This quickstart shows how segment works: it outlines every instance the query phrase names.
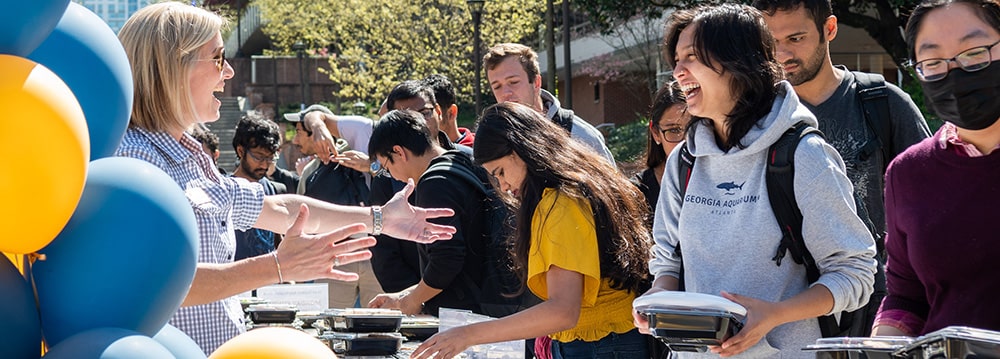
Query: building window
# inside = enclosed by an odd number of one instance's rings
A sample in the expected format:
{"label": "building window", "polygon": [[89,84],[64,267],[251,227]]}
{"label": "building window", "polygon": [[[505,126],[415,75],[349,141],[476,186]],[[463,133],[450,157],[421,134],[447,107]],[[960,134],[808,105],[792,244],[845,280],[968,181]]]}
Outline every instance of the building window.
{"label": "building window", "polygon": [[599,104],[600,100],[600,84],[599,82],[595,82],[593,88],[594,98],[594,102]]}

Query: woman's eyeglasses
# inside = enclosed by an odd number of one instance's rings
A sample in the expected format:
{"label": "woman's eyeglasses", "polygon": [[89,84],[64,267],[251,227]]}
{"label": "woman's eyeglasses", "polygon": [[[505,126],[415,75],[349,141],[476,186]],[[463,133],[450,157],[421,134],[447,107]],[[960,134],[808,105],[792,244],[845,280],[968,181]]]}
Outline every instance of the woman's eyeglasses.
{"label": "woman's eyeglasses", "polygon": [[214,61],[218,71],[222,72],[226,61],[225,55],[225,51],[221,51],[217,56],[210,59],[198,59],[195,61]]}
{"label": "woman's eyeglasses", "polygon": [[964,51],[949,59],[936,58],[923,60],[916,63],[913,66],[918,77],[921,81],[928,82],[933,82],[941,80],[947,76],[949,69],[949,63],[954,62],[963,70],[967,72],[974,72],[982,70],[989,66],[992,60],[991,53],[991,49],[998,44],[1000,44],[1000,40],[990,45],[975,47]]}
{"label": "woman's eyeglasses", "polygon": [[660,128],[654,124],[651,123],[650,127],[655,129],[660,132],[663,139],[668,142],[675,143],[682,142],[685,138],[686,130],[681,126],[676,124],[670,125],[666,128]]}

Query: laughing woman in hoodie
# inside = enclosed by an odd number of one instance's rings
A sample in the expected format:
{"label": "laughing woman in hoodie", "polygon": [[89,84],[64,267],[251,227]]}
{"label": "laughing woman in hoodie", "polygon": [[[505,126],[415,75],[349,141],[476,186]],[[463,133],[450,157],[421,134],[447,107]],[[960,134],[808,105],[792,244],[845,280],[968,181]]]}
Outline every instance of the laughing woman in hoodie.
{"label": "laughing woman in hoodie", "polygon": [[[772,260],[782,235],[769,202],[765,179],[768,148],[799,121],[817,127],[816,118],[800,103],[789,83],[782,80],[782,72],[774,57],[775,43],[759,11],[747,6],[729,4],[692,11],[674,12],[667,29],[665,48],[674,74],[686,96],[689,113],[693,116],[687,131],[687,147],[696,159],[683,197],[678,171],[665,171],[654,219],[654,245],[649,267],[656,280],[648,294],[678,289],[678,279],[682,272],[686,291],[723,296],[748,309],[744,329],[707,353],[681,353],[681,357],[706,357],[789,358],[814,356],[800,350],[822,336],[816,317],[864,306],[873,289],[875,247],[873,239],[857,215],[850,185],[840,155],[818,135],[808,135],[800,141],[794,156],[794,194],[803,216],[802,234],[822,276],[812,285],[806,279],[805,267],[788,260],[779,267]],[[678,168],[678,149],[674,149],[665,167]],[[638,315],[634,317],[639,330],[648,331],[648,323]],[[683,247],[683,273],[681,257],[677,246]]]}

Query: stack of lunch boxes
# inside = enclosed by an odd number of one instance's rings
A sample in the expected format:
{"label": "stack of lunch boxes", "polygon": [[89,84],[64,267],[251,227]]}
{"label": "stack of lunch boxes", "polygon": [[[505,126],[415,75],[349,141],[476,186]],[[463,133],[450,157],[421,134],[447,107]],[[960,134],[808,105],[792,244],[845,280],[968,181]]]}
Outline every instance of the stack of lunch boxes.
{"label": "stack of lunch boxes", "polygon": [[403,314],[397,310],[362,308],[352,308],[348,309],[332,309],[325,311],[323,315],[328,321],[330,330],[326,331],[319,335],[319,339],[327,342],[336,354],[347,356],[388,356],[396,354],[399,350],[404,339],[403,335],[399,333],[402,324]]}

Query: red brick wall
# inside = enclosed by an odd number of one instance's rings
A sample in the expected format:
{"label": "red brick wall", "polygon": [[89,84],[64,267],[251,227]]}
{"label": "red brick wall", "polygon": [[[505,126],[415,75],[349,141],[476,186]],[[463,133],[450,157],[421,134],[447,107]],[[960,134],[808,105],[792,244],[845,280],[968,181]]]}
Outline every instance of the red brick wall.
{"label": "red brick wall", "polygon": [[[586,76],[580,76],[573,79],[573,110],[583,119],[595,125],[605,123],[625,124],[634,121],[646,113],[651,102],[651,96],[645,85],[633,85],[616,82],[602,83],[595,89],[596,79]],[[564,102],[565,94],[559,94],[560,101]],[[596,101],[595,99],[595,90],[600,92]]]}

